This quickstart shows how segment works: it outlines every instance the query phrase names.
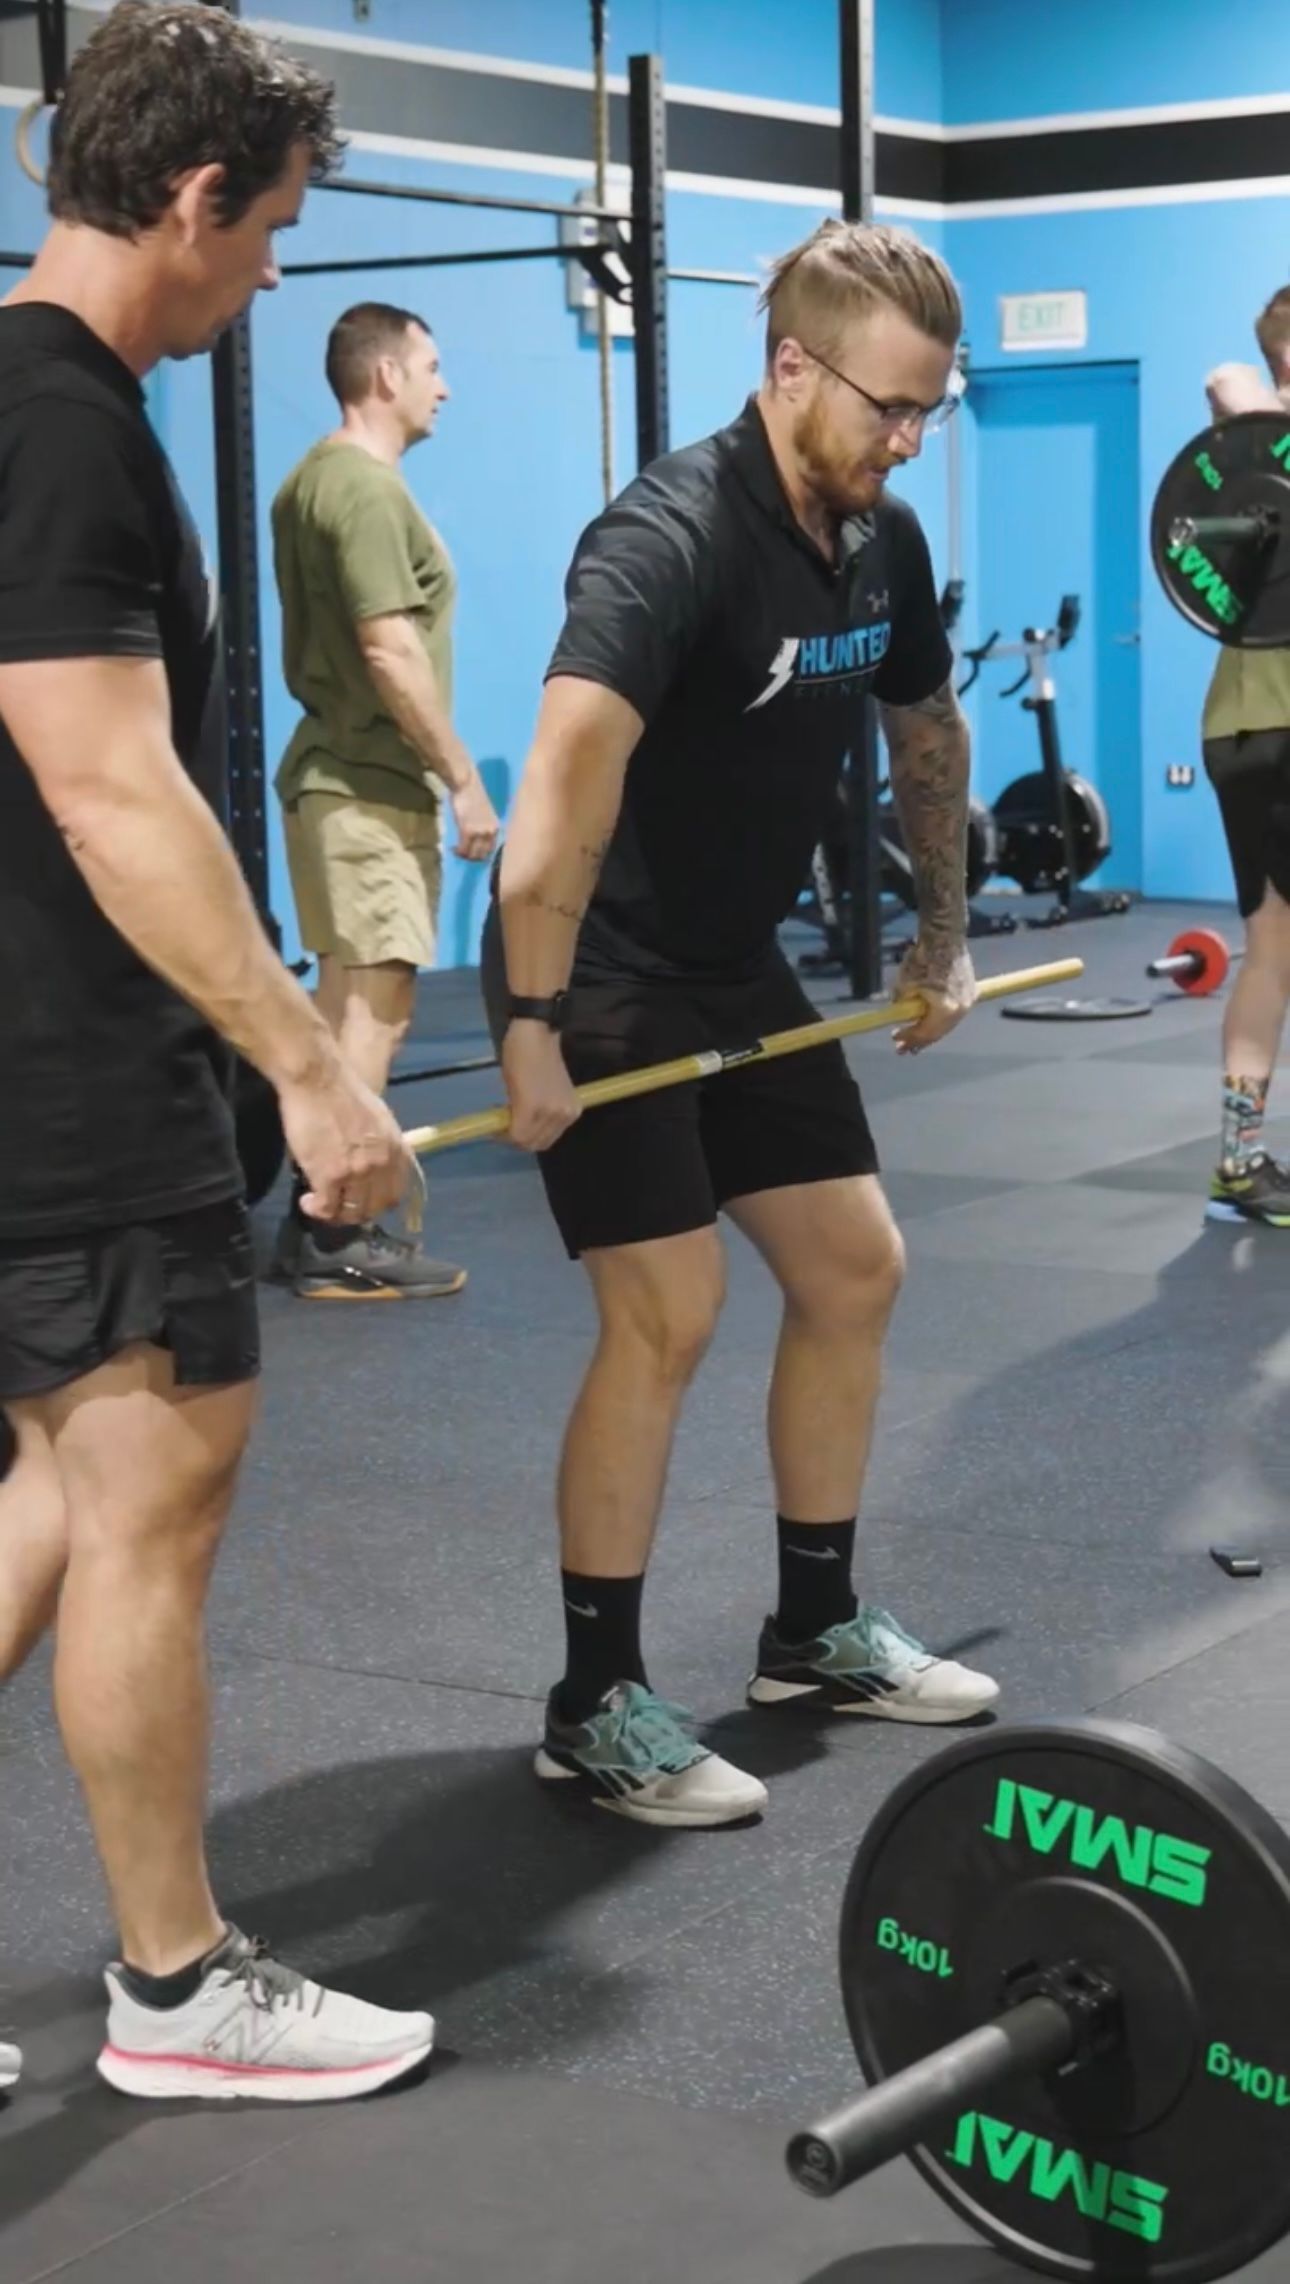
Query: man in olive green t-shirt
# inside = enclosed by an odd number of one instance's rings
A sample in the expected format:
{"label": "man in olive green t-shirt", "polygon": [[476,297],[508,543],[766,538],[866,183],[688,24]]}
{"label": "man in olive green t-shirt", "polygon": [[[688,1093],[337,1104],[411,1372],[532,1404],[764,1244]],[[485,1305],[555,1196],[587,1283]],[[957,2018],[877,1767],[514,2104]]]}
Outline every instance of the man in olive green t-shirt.
{"label": "man in olive green t-shirt", "polygon": [[[1202,729],[1205,766],[1219,803],[1232,862],[1237,901],[1246,929],[1246,951],[1225,1010],[1222,1039],[1223,1096],[1220,1160],[1211,1182],[1208,1216],[1225,1221],[1249,1220],[1290,1228],[1290,1171],[1265,1149],[1263,1116],[1290,995],[1290,648],[1253,651],[1223,648],[1206,699]],[[1207,383],[1207,397],[1216,420],[1250,411],[1281,411],[1290,405],[1290,294],[1290,287],[1273,295],[1254,327],[1270,376],[1270,383],[1253,366],[1227,365],[1214,370]]]}
{"label": "man in olive green t-shirt", "polygon": [[[303,712],[277,774],[288,860],[302,943],[319,961],[318,1001],[348,1061],[380,1095],[414,1012],[417,970],[433,962],[441,877],[440,785],[446,790],[457,828],[456,854],[483,863],[494,851],[499,823],[475,765],[451,725],[454,573],[443,543],[412,497],[399,466],[409,446],[429,436],[448,393],[432,336],[419,317],[383,304],[362,304],[339,318],[328,341],[326,374],[341,408],[341,426],[309,451],[278,491],[272,509],[275,567],[281,600],[284,678]],[[374,1227],[347,1235],[304,1220],[298,1183],[279,1239],[275,1273],[306,1298],[423,1297],[460,1290],[465,1273]]]}

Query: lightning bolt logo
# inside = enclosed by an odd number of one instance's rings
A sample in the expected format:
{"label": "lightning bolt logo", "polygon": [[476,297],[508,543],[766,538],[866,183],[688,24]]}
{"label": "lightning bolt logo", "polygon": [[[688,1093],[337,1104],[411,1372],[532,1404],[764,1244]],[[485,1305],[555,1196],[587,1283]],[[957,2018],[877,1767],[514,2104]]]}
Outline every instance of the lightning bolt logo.
{"label": "lightning bolt logo", "polygon": [[759,710],[774,698],[790,681],[800,648],[800,638],[789,637],[782,641],[771,664],[769,684],[762,694],[746,708],[745,712]]}

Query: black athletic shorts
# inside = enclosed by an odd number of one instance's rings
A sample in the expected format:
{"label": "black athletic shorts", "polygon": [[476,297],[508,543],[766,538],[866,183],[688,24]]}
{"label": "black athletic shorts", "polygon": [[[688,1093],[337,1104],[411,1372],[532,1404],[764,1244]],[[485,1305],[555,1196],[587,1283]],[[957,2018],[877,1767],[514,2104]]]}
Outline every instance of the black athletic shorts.
{"label": "black athletic shorts", "polygon": [[[539,1162],[551,1209],[569,1255],[669,1236],[708,1226],[729,1202],[763,1191],[877,1172],[877,1154],[861,1098],[838,1042],[589,1111]],[[777,950],[758,978],[733,982],[618,979],[575,980],[563,1048],[575,1083],[707,1049],[727,1049],[819,1018],[786,959]],[[495,1042],[505,1029],[505,985],[495,904],[485,928],[481,977]]]}
{"label": "black athletic shorts", "polygon": [[1203,742],[1204,765],[1218,799],[1230,853],[1240,915],[1246,919],[1260,907],[1269,880],[1282,898],[1290,903],[1290,729],[1286,730],[1241,733],[1234,737]]}
{"label": "black athletic shorts", "polygon": [[147,1342],[172,1351],[178,1385],[229,1385],[253,1378],[260,1368],[255,1268],[247,1211],[238,1198],[124,1228],[28,1241],[0,1241],[0,1402],[43,1395],[85,1376],[128,1345]]}

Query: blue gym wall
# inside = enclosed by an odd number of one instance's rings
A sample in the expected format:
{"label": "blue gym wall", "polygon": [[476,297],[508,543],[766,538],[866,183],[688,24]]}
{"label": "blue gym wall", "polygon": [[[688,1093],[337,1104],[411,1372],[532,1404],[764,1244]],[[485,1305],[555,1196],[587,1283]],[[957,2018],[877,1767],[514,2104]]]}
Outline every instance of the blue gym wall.
{"label": "blue gym wall", "polygon": [[[1123,539],[1138,550],[1141,605],[1141,815],[1118,838],[1141,847],[1140,887],[1149,895],[1231,899],[1231,880],[1216,810],[1203,778],[1187,791],[1165,786],[1170,762],[1199,762],[1198,718],[1217,651],[1179,619],[1158,590],[1146,548],[1147,518],[1158,478],[1183,443],[1209,421],[1202,385],[1206,370],[1223,359],[1258,361],[1253,315],[1290,273],[1286,183],[1256,188],[1233,182],[1218,195],[1204,185],[1178,186],[1163,194],[1122,190],[1112,206],[1087,198],[1059,211],[972,212],[947,224],[944,245],[964,289],[973,365],[1024,367],[1031,358],[999,355],[998,296],[1081,286],[1088,294],[1089,338],[1085,351],[1042,359],[1055,365],[1124,360],[1137,366],[1140,381],[1141,459],[1137,529]],[[1270,96],[1290,89],[1290,21],[1272,0],[1247,0],[1222,15],[1198,0],[1085,0],[1079,11],[1053,8],[1038,16],[1026,0],[945,0],[943,60],[946,123],[952,126],[1034,119],[1039,137],[1046,117]],[[978,501],[977,511],[1013,518],[1034,510],[1024,502]]]}
{"label": "blue gym wall", "polygon": [[943,122],[953,125],[1175,103],[1211,104],[1217,100],[1268,94],[1290,88],[1290,29],[1281,0],[1234,0],[1224,9],[1207,0],[1081,0],[1078,7],[1013,0],[943,0]]}
{"label": "blue gym wall", "polygon": [[[254,311],[256,434],[262,527],[273,490],[299,455],[335,421],[320,369],[327,328],[346,303],[372,295],[423,309],[437,332],[454,396],[436,438],[407,461],[412,487],[447,539],[461,576],[457,658],[457,722],[494,791],[514,792],[560,612],[562,576],[577,533],[600,506],[598,363],[566,306],[562,265],[536,263],[286,281]],[[819,107],[838,103],[835,0],[801,0],[790,10],[766,0],[612,0],[609,69],[623,74],[631,52],[661,52],[669,82]],[[349,0],[285,0],[274,20],[319,31],[586,69],[588,36],[586,0],[375,0],[368,24],[356,28]],[[671,432],[678,444],[720,425],[736,411],[759,375],[760,339],[751,291],[678,283],[671,288]],[[558,226],[547,220],[316,195],[281,249],[285,261],[543,242]],[[833,208],[809,190],[776,200],[673,190],[669,204],[669,256],[674,265],[756,270]],[[878,103],[892,117],[936,118],[941,106],[939,0],[892,0],[882,15]],[[215,522],[207,366],[166,369],[154,390],[155,416],[213,551]],[[356,147],[348,164],[356,175],[524,197],[567,198],[581,185],[574,175],[491,169]],[[439,963],[474,960],[485,884],[480,870],[448,860]],[[281,752],[295,715],[277,674],[278,615],[267,551],[262,591],[269,754]],[[905,481],[940,556],[945,525],[944,449],[937,445]],[[634,472],[634,399],[629,345],[615,346],[618,482]],[[297,948],[275,805],[272,814],[272,897],[291,957]],[[426,135],[451,142],[452,120],[426,121]]]}
{"label": "blue gym wall", "polygon": [[[423,308],[439,334],[455,395],[437,439],[408,462],[413,487],[448,539],[461,573],[457,717],[468,744],[512,791],[532,726],[543,664],[559,619],[561,575],[577,532],[599,504],[597,362],[566,306],[561,265],[530,264],[289,281],[258,305],[254,322],[262,531],[275,484],[334,416],[319,371],[327,327],[345,303],[374,293]],[[1251,315],[1288,272],[1282,184],[1151,191],[968,206],[911,203],[906,216],[948,255],[964,286],[974,368],[1003,365],[997,334],[999,294],[1082,285],[1090,300],[1088,349],[1052,363],[1124,361],[1140,376],[1141,460],[1137,522],[1122,543],[1137,550],[1142,610],[1140,811],[1116,837],[1141,853],[1136,884],[1150,894],[1226,898],[1231,888],[1208,789],[1166,791],[1167,764],[1197,758],[1196,723],[1214,651],[1164,604],[1145,558],[1146,509],[1163,465],[1205,419],[1202,374],[1219,358],[1254,356]],[[1290,24],[1271,0],[1245,0],[1224,18],[1195,0],[1085,0],[1081,9],[1034,9],[1031,0],[878,0],[878,110],[888,120],[954,128],[1265,96],[1290,88]],[[633,50],[660,51],[670,85],[827,110],[837,103],[836,0],[611,0],[610,71],[622,73]],[[368,22],[356,25],[352,0],[276,0],[275,22],[361,47],[366,38],[580,72],[587,64],[586,0],[373,0]],[[679,443],[727,419],[757,378],[759,346],[750,293],[677,283],[671,292],[672,436]],[[539,242],[555,232],[553,221],[315,195],[282,252],[288,260]],[[830,208],[816,185],[768,193],[745,183],[713,191],[674,186],[669,199],[670,256],[675,264],[756,269]],[[153,412],[214,553],[214,511],[208,368],[167,367],[152,386]],[[354,148],[351,170],[392,180],[562,199],[584,184],[587,172],[533,161],[511,171],[387,148]],[[906,478],[942,576],[948,568],[947,451],[940,439]],[[451,867],[440,951],[445,964],[474,956],[480,878]],[[41,199],[12,165],[0,172],[0,236],[8,246],[32,245],[42,225]],[[276,672],[277,610],[266,552],[263,589],[268,744],[276,758],[293,720]],[[635,460],[630,350],[615,349],[618,477],[624,481]],[[973,513],[1034,517],[1034,497],[975,504],[965,516],[966,639],[979,632],[971,597]],[[294,951],[288,895],[275,833],[273,895]],[[427,119],[418,133],[440,145],[454,142],[452,116]],[[964,466],[971,477],[972,421],[964,421]],[[10,89],[32,83],[19,69],[5,68]]]}

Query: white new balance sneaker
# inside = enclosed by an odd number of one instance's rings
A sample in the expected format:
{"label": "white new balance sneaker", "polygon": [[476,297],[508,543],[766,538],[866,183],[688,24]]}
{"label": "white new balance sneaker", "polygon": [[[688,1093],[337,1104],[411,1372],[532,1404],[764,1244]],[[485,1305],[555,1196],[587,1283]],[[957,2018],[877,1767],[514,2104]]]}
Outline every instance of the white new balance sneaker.
{"label": "white new balance sneaker", "polygon": [[22,2057],[20,2049],[11,2043],[0,2041],[0,2092],[9,2090],[19,2081],[22,2065]]}
{"label": "white new balance sneaker", "polygon": [[370,2093],[409,2074],[431,2054],[435,2027],[429,2014],[394,2012],[320,1986],[268,1956],[264,1945],[229,1927],[229,1940],[214,1956],[196,1995],[180,2008],[158,2009],[139,2002],[125,1986],[119,1964],[108,1969],[105,1978],[110,1998],[107,2039],[96,2064],[102,2077],[120,2092],[142,2098],[249,2099],[307,2103],[343,2100]]}

